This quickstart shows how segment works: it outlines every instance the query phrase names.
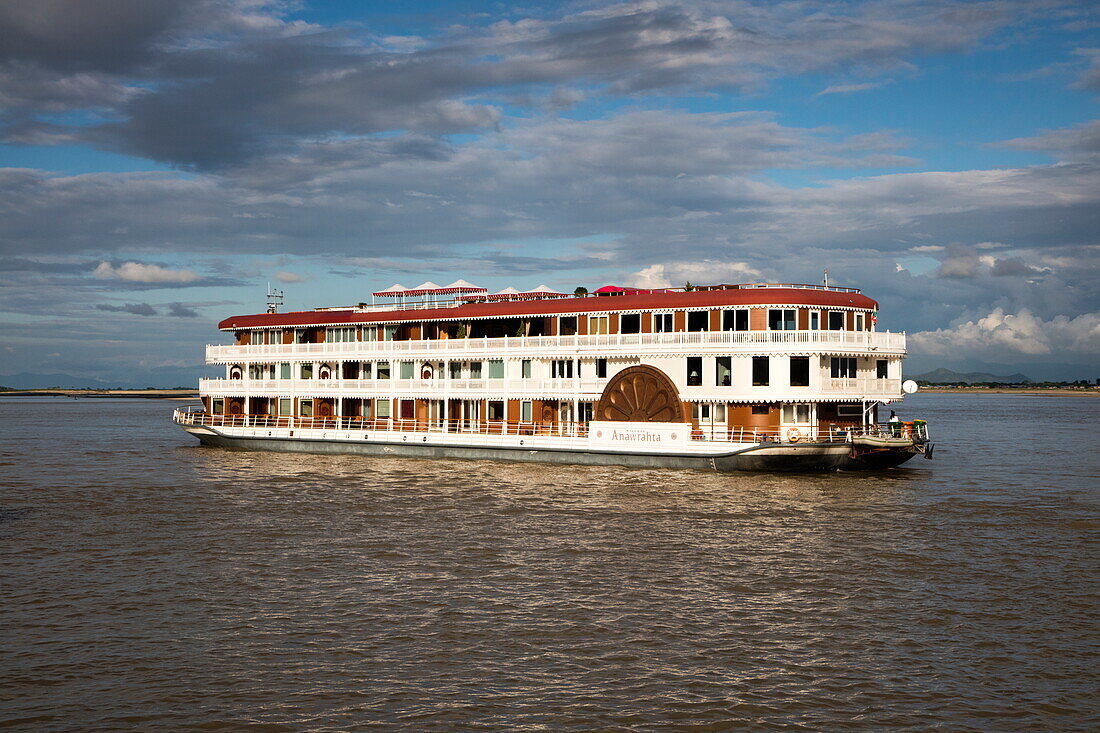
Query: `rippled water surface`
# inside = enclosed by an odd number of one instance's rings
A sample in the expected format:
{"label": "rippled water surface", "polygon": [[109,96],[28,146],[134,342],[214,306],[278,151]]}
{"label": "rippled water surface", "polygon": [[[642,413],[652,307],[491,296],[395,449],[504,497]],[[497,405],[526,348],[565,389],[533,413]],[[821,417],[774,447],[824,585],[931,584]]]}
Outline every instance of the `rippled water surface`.
{"label": "rippled water surface", "polygon": [[1083,730],[1099,728],[1097,656],[1100,633],[1097,430],[1100,398],[918,395],[906,401],[901,415],[928,419],[938,444],[935,457],[882,473],[784,476],[236,452],[202,447],[168,422],[173,403],[154,400],[2,399],[0,405],[0,725],[32,731],[347,730],[370,726],[416,730],[661,730],[794,729]]}

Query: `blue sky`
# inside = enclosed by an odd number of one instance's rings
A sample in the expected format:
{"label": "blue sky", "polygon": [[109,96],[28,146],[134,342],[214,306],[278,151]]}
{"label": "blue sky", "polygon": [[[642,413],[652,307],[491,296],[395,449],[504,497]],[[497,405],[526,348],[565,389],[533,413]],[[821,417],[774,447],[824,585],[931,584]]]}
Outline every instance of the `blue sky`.
{"label": "blue sky", "polygon": [[261,310],[268,281],[285,288],[290,308],[359,302],[383,286],[465,278],[486,286],[679,285],[688,281],[816,281],[827,266],[834,282],[860,287],[883,304],[880,327],[910,332],[910,372],[936,367],[1024,372],[1038,378],[1095,378],[1100,355],[1097,236],[1100,226],[1100,14],[1095,3],[922,0],[820,3],[686,2],[509,4],[405,2],[397,13],[371,3],[244,0],[44,0],[0,6],[0,324],[6,332],[0,374],[61,373],[92,383],[178,384],[201,374],[202,345],[220,339],[213,326],[224,315]]}

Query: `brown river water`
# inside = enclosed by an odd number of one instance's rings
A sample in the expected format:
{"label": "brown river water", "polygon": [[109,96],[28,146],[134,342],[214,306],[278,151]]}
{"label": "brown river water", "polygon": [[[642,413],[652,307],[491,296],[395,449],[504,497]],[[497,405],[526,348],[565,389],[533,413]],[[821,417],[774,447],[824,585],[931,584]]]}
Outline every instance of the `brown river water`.
{"label": "brown river water", "polygon": [[984,731],[1093,730],[1100,728],[1100,527],[1099,398],[928,394],[906,399],[902,419],[926,418],[937,444],[934,461],[917,458],[890,472],[787,476],[237,452],[202,447],[169,422],[174,403],[157,400],[0,398],[0,728],[31,731],[204,731],[491,730],[547,731],[900,730]]}

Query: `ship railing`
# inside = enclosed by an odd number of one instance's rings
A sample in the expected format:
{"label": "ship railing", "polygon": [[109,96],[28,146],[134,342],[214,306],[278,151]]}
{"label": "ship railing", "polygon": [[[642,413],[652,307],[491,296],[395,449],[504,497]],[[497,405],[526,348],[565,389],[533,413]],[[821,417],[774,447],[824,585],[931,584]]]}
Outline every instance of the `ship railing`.
{"label": "ship railing", "polygon": [[[589,423],[585,421],[556,420],[544,421],[514,421],[474,417],[446,419],[427,418],[325,416],[231,415],[210,414],[197,409],[177,408],[173,418],[178,424],[219,427],[307,429],[338,432],[343,431],[413,433],[438,433],[516,436],[583,438],[588,437]],[[849,442],[861,429],[832,426],[761,427],[717,424],[694,427],[691,432],[692,441],[732,443],[791,442],[807,441],[822,442]]]}
{"label": "ship railing", "polygon": [[887,422],[869,425],[865,428],[858,429],[855,434],[861,436],[880,438],[900,438],[912,440],[919,442],[927,442],[930,437],[927,421],[917,419],[912,421]]}
{"label": "ship railing", "polygon": [[433,357],[455,352],[478,353],[503,352],[527,352],[540,349],[562,349],[632,347],[729,346],[801,346],[836,345],[868,348],[905,349],[906,334],[887,331],[806,330],[751,331],[692,331],[626,334],[603,334],[543,336],[531,336],[365,341],[260,345],[208,345],[207,358],[229,360],[246,356],[288,357],[298,355],[349,355],[353,354],[419,352]]}

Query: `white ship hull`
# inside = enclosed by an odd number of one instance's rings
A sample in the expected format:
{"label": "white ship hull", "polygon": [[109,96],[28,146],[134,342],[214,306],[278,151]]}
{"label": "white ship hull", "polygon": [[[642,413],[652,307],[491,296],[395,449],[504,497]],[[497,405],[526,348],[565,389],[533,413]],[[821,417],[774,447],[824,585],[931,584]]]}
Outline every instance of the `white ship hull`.
{"label": "white ship hull", "polygon": [[617,465],[645,468],[684,468],[723,472],[738,471],[810,472],[838,470],[848,463],[850,446],[845,443],[827,442],[777,443],[736,443],[648,445],[640,441],[628,447],[616,447],[587,437],[529,436],[410,432],[366,431],[183,425],[184,429],[206,445],[237,449],[420,458],[440,458],[593,465]]}

